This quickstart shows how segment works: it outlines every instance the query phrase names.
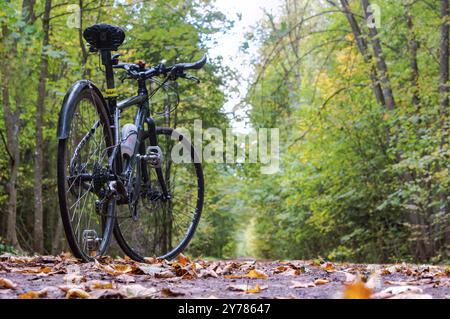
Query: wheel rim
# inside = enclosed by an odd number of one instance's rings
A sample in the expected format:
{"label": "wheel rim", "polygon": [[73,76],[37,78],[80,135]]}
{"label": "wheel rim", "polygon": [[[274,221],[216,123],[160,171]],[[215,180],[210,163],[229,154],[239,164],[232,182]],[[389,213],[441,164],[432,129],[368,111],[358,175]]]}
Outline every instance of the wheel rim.
{"label": "wheel rim", "polygon": [[64,169],[63,175],[64,181],[64,209],[70,229],[66,229],[67,236],[72,236],[72,240],[77,256],[87,260],[102,254],[106,251],[109,242],[108,233],[111,233],[112,215],[114,211],[114,203],[110,202],[104,205],[100,211],[96,211],[96,201],[99,197],[94,192],[96,184],[92,181],[81,181],[75,177],[84,174],[91,174],[100,167],[108,168],[108,155],[111,148],[111,137],[107,135],[108,129],[104,115],[99,113],[90,97],[82,97],[76,107],[71,121],[69,137],[65,140]]}

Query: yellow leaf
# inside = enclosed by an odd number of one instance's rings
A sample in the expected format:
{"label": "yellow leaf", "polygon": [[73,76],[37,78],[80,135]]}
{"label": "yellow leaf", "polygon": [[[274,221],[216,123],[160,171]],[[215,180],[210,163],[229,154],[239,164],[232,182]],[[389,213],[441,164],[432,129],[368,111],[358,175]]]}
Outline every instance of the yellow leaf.
{"label": "yellow leaf", "polygon": [[314,281],[314,284],[317,285],[321,285],[329,283],[329,280],[325,279],[318,279]]}
{"label": "yellow leaf", "polygon": [[358,282],[351,284],[346,285],[345,289],[344,290],[343,297],[346,299],[370,299],[372,294],[372,289],[368,288],[363,282],[359,281]]}
{"label": "yellow leaf", "polygon": [[0,278],[0,287],[2,287],[8,289],[14,289],[16,288],[16,284],[14,284],[11,280],[4,278]]}
{"label": "yellow leaf", "polygon": [[95,280],[88,282],[87,285],[88,286],[90,290],[101,289],[112,289],[113,287],[111,282]]}
{"label": "yellow leaf", "polygon": [[264,279],[268,279],[268,275],[261,271],[256,269],[253,269],[249,271],[245,277],[251,278]]}
{"label": "yellow leaf", "polygon": [[256,284],[254,288],[247,289],[246,292],[247,293],[259,293],[264,289],[267,287],[262,287],[258,284]]}
{"label": "yellow leaf", "polygon": [[133,268],[129,265],[119,264],[117,264],[112,266],[117,272],[124,273],[128,273],[133,271]]}
{"label": "yellow leaf", "polygon": [[47,289],[42,289],[44,290],[36,291],[30,291],[19,295],[18,298],[21,299],[36,299],[44,297],[48,296],[47,295]]}
{"label": "yellow leaf", "polygon": [[89,293],[81,289],[77,288],[72,288],[67,291],[66,298],[70,299],[79,298],[83,299],[88,298],[90,297]]}

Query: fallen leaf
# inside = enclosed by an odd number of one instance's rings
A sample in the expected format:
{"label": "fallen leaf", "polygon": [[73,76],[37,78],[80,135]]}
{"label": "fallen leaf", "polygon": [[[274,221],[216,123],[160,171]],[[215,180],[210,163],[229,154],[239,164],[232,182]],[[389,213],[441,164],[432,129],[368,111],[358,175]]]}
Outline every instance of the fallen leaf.
{"label": "fallen leaf", "polygon": [[416,281],[407,281],[409,282],[401,281],[394,281],[386,280],[383,282],[387,285],[405,286],[412,285],[417,285],[420,284]]}
{"label": "fallen leaf", "polygon": [[291,268],[288,267],[286,266],[279,266],[275,269],[274,273],[281,273]]}
{"label": "fallen leaf", "polygon": [[269,287],[267,286],[261,286],[258,284],[256,284],[255,287],[247,289],[245,292],[248,293],[259,293],[263,290],[267,289]]}
{"label": "fallen leaf", "polygon": [[421,288],[413,286],[397,286],[395,287],[391,287],[384,290],[373,295],[372,297],[378,299],[389,299],[397,295],[406,293],[413,294],[421,294],[424,292]]}
{"label": "fallen leaf", "polygon": [[155,257],[145,257],[144,260],[144,262],[150,264],[159,263],[160,261]]}
{"label": "fallen leaf", "polygon": [[23,268],[14,270],[14,272],[23,273],[43,274],[47,274],[51,272],[53,268],[49,267],[36,267],[38,268],[32,267],[26,267],[28,268]]}
{"label": "fallen leaf", "polygon": [[133,271],[133,267],[129,265],[119,264],[113,264],[112,267],[115,271],[120,273],[121,274],[129,273]]}
{"label": "fallen leaf", "polygon": [[164,268],[162,264],[149,264],[151,265],[145,264],[139,264],[138,267],[139,270],[148,275],[152,275],[152,276],[158,273],[164,272],[166,268]]}
{"label": "fallen leaf", "polygon": [[4,278],[0,278],[0,287],[3,288],[10,289],[14,289],[18,286],[11,281],[11,280]]}
{"label": "fallen leaf", "polygon": [[82,282],[86,281],[86,278],[78,273],[69,273],[63,277],[63,280],[67,283],[73,283],[78,284]]}
{"label": "fallen leaf", "polygon": [[107,281],[93,280],[88,282],[84,285],[87,287],[91,290],[100,289],[112,289],[113,287],[112,283]]}
{"label": "fallen leaf", "polygon": [[157,273],[154,274],[155,278],[172,278],[176,276],[172,271],[168,270],[165,271]]}
{"label": "fallen leaf", "polygon": [[372,289],[368,288],[362,281],[357,281],[357,282],[350,284],[346,285],[346,286],[343,293],[343,298],[346,299],[370,299],[370,298],[372,294]]}
{"label": "fallen leaf", "polygon": [[134,285],[127,285],[123,286],[118,290],[122,293],[129,298],[138,298],[143,299],[148,298],[152,298],[156,296],[156,288],[152,287],[151,288],[147,288],[141,285],[137,284],[132,284]]}
{"label": "fallen leaf", "polygon": [[189,258],[184,255],[181,252],[178,256],[178,263],[182,265],[186,265],[190,263],[190,262]]}
{"label": "fallen leaf", "polygon": [[335,270],[335,266],[331,263],[329,262],[325,262],[327,263],[323,263],[320,267],[323,269],[328,270],[326,271],[331,271]]}
{"label": "fallen leaf", "polygon": [[209,277],[218,278],[218,277],[217,273],[213,270],[203,269],[201,269],[199,274],[199,278],[207,278]]}
{"label": "fallen leaf", "polygon": [[315,285],[321,285],[329,283],[330,281],[326,279],[316,279],[314,282]]}
{"label": "fallen leaf", "polygon": [[240,291],[248,293],[258,293],[268,288],[268,286],[261,286],[258,284],[251,288],[246,284],[237,284],[235,285],[229,285],[227,289],[234,291]]}
{"label": "fallen leaf", "polygon": [[296,281],[292,281],[292,286],[289,287],[292,288],[304,288],[315,287],[316,285],[312,282],[308,282],[308,283]]}
{"label": "fallen leaf", "polygon": [[256,269],[253,269],[249,271],[245,277],[251,278],[264,279],[268,279],[269,277],[268,275],[261,271]]}
{"label": "fallen leaf", "polygon": [[395,295],[388,299],[433,299],[432,295],[428,294],[424,294],[406,293],[402,293],[404,294]]}
{"label": "fallen leaf", "polygon": [[305,272],[300,269],[289,269],[289,270],[282,272],[281,275],[286,276],[299,276],[302,272]]}
{"label": "fallen leaf", "polygon": [[18,295],[18,298],[21,299],[37,299],[42,298],[47,296],[48,292],[48,290],[44,288],[45,289],[43,289],[39,291],[29,291],[25,293]]}
{"label": "fallen leaf", "polygon": [[164,288],[161,290],[161,294],[165,297],[174,297],[186,295],[184,293],[179,291],[175,291],[169,288]]}
{"label": "fallen leaf", "polygon": [[123,274],[116,277],[115,280],[122,283],[134,283],[136,281],[134,277],[130,275],[126,274]]}
{"label": "fallen leaf", "polygon": [[91,297],[90,296],[90,294],[83,290],[79,288],[72,288],[68,290],[66,294],[66,298],[71,299],[79,298],[83,299]]}
{"label": "fallen leaf", "polygon": [[115,289],[97,289],[99,290],[94,290],[91,294],[91,298],[102,299],[123,299],[127,297],[126,295],[119,291]]}

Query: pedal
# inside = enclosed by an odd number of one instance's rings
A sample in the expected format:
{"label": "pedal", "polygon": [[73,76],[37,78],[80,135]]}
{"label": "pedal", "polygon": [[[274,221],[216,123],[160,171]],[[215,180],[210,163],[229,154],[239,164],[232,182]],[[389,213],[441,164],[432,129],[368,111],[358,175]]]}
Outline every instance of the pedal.
{"label": "pedal", "polygon": [[84,250],[88,252],[90,256],[95,256],[98,249],[100,245],[101,240],[102,239],[97,236],[97,232],[94,230],[84,230],[82,235],[83,245]]}
{"label": "pedal", "polygon": [[161,166],[162,156],[162,152],[159,146],[149,146],[146,151],[146,155],[140,155],[140,159],[143,160],[149,165],[154,168],[159,167]]}

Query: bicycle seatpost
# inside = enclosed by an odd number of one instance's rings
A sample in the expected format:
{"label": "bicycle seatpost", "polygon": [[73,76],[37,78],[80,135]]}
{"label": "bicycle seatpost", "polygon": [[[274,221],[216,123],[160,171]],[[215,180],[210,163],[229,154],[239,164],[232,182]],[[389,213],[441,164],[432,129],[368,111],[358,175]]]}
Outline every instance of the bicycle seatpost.
{"label": "bicycle seatpost", "polygon": [[114,79],[113,66],[111,56],[111,51],[109,50],[100,50],[101,59],[102,63],[105,67],[106,83],[107,88],[106,93],[106,97],[109,103],[111,114],[113,114],[117,95],[115,87]]}

